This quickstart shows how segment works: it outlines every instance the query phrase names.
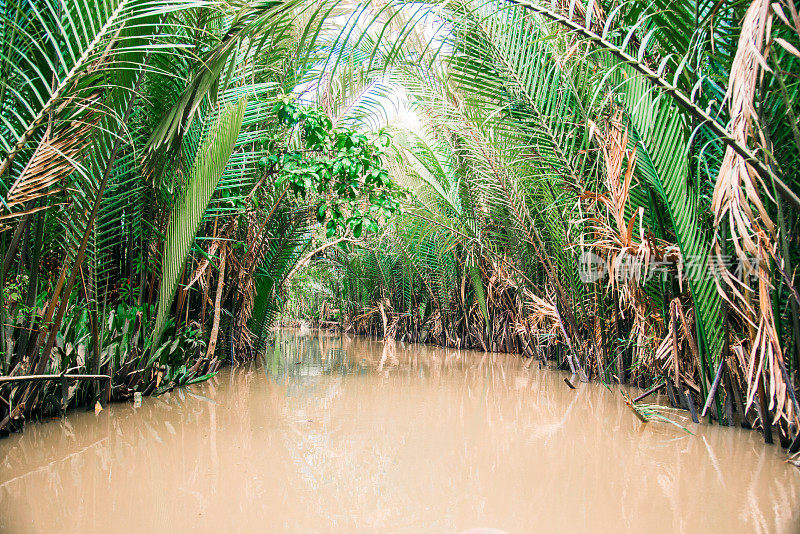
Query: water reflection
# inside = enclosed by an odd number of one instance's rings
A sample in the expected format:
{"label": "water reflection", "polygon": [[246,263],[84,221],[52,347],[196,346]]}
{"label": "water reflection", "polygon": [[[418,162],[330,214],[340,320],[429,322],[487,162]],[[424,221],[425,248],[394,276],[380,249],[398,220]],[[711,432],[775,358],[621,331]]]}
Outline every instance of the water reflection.
{"label": "water reflection", "polygon": [[143,401],[141,408],[121,404],[99,413],[72,413],[67,419],[29,426],[24,433],[0,442],[0,532],[191,531],[363,531],[452,532],[485,525],[511,532],[627,532],[797,532],[800,528],[800,477],[775,447],[764,447],[756,433],[682,422],[695,436],[668,425],[641,424],[619,400],[619,396],[594,383],[568,390],[561,374],[537,368],[519,357],[325,335],[283,332],[258,364],[224,371],[210,382]]}
{"label": "water reflection", "polygon": [[267,377],[278,383],[288,383],[292,385],[316,382],[311,378],[335,374],[342,376],[355,372],[364,374],[367,370],[363,362],[354,362],[347,358],[347,350],[342,346],[343,340],[324,342],[325,338],[321,334],[311,339],[305,336],[278,333],[274,342],[270,344],[261,359],[263,370]]}

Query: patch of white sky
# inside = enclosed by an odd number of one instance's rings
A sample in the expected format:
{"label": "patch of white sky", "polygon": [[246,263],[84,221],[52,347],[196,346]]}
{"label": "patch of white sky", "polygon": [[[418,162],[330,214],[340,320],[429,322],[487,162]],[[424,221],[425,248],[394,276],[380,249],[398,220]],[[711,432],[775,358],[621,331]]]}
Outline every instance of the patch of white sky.
{"label": "patch of white sky", "polygon": [[[391,73],[370,72],[368,89],[360,96],[369,98],[369,105],[362,108],[368,112],[356,127],[373,130],[388,126],[397,131],[408,131],[424,137],[425,129],[413,100],[404,86],[392,80]],[[422,3],[405,3],[397,8],[403,10],[406,19],[414,26],[412,36],[407,34],[409,27],[389,27],[382,32],[383,43],[394,43],[402,38],[409,42],[414,39],[418,46],[401,47],[406,53],[405,61],[414,61],[420,45],[430,54],[447,42],[448,25],[440,18],[434,5]],[[373,24],[373,37],[381,33],[374,21],[375,13],[383,7],[382,3],[368,3],[353,2],[340,5],[340,12],[326,21],[326,25],[320,33],[320,38],[331,43],[336,42],[337,36],[349,33],[349,44],[338,43],[336,48],[349,47]],[[329,77],[324,73],[330,73],[335,63],[340,71],[337,75],[341,75],[342,64],[332,61],[323,61],[314,69],[306,81],[297,85],[294,92],[298,97],[298,101],[306,105],[318,105],[326,89]],[[440,52],[445,55],[449,45],[445,44]],[[357,57],[358,53],[351,49],[347,51]]]}

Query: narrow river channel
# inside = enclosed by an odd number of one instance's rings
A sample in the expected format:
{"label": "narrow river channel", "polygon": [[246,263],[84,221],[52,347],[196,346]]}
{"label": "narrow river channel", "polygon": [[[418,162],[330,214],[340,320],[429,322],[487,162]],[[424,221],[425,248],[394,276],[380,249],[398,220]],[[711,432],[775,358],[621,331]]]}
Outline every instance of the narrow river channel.
{"label": "narrow river channel", "polygon": [[593,382],[568,389],[560,372],[539,369],[537,363],[509,354],[490,354],[337,336],[316,332],[282,331],[263,359],[253,364],[224,370],[208,382],[144,400],[140,405],[116,404],[101,412],[71,412],[66,418],[28,425],[24,432],[0,441],[0,532],[455,532],[484,526],[515,532],[746,532],[795,533],[800,531],[800,471],[785,462],[785,453],[776,446],[764,446],[759,433],[733,428],[693,424],[680,413],[667,414],[694,434],[667,423],[641,423],[623,403],[620,393]]}

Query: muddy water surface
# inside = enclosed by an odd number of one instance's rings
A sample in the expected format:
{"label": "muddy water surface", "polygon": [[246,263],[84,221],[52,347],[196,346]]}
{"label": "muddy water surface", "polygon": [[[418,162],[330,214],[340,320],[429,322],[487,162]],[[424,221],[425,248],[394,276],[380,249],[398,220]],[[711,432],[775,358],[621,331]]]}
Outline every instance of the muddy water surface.
{"label": "muddy water surface", "polygon": [[29,425],[22,434],[0,441],[0,532],[454,532],[479,527],[493,527],[509,532],[749,532],[800,533],[800,474],[776,447],[765,447],[756,432],[692,424],[679,414],[670,416],[691,430],[694,436],[668,424],[640,423],[615,393],[597,384],[583,384],[571,391],[557,371],[541,370],[518,357],[338,337],[315,333],[284,332],[260,363],[223,371],[211,381],[143,401],[141,406],[117,404],[100,413],[74,412],[64,419]]}

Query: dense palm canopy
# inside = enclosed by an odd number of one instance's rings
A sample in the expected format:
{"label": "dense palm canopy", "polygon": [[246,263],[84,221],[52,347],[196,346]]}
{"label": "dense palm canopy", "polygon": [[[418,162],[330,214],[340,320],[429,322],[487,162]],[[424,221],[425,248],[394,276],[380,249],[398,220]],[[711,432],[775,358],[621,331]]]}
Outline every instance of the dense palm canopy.
{"label": "dense palm canopy", "polygon": [[566,365],[581,377],[646,385],[664,383],[672,401],[722,422],[742,421],[799,447],[796,389],[800,367],[800,297],[796,288],[800,170],[800,19],[794,2],[665,2],[478,0],[415,2],[391,1],[123,0],[78,3],[66,0],[0,0],[0,241],[3,253],[0,275],[0,375],[79,373],[112,376],[107,391],[87,380],[62,391],[56,382],[0,383],[0,432],[19,424],[24,415],[166,389],[205,378],[224,361],[244,360],[260,352],[278,315],[339,324],[344,330],[415,341],[521,353]]}

